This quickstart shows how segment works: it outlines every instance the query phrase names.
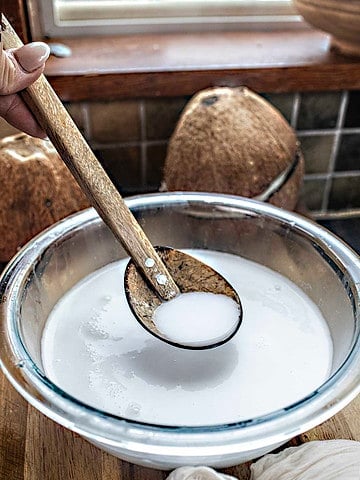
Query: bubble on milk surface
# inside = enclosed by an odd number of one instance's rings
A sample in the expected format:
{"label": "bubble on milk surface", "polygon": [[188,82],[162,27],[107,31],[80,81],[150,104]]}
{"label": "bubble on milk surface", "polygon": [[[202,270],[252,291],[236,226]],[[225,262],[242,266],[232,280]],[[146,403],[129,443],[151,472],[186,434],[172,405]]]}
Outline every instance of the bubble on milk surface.
{"label": "bubble on milk surface", "polygon": [[124,415],[131,418],[132,417],[137,416],[140,414],[141,410],[141,405],[135,402],[131,402],[126,409]]}

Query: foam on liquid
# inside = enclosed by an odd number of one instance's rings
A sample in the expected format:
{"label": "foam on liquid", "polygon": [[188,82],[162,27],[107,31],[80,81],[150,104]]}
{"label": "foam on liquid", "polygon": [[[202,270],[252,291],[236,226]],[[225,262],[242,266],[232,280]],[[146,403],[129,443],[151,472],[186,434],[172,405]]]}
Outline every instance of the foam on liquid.
{"label": "foam on liquid", "polygon": [[316,389],[329,375],[332,358],[332,343],[327,325],[316,305],[293,283],[267,268],[233,255],[199,250],[188,252],[211,266],[226,278],[239,294],[243,308],[243,322],[236,336],[224,345],[212,350],[193,351],[176,348],[157,339],[141,327],[130,312],[123,289],[123,277],[127,259],[109,265],[85,278],[61,299],[51,313],[44,330],[42,342],[42,358],[46,374],[60,388],[87,404],[110,413],[149,423],[175,425],[207,425],[234,422],[263,415],[297,402]]}

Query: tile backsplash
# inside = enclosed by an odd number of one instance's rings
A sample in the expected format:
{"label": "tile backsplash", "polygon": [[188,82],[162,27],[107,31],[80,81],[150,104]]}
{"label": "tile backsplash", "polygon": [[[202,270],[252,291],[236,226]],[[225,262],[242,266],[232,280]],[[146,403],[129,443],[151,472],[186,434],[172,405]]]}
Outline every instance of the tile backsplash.
{"label": "tile backsplash", "polygon": [[[360,91],[343,92],[276,94],[262,94],[265,98],[278,108],[297,133],[305,157],[306,171],[301,198],[304,205],[313,213],[319,215],[360,210]],[[103,164],[108,173],[123,195],[157,191],[160,185],[167,144],[182,110],[190,97],[118,101],[77,103],[66,104],[69,112]],[[0,138],[12,134],[17,131],[1,120],[0,125]]]}

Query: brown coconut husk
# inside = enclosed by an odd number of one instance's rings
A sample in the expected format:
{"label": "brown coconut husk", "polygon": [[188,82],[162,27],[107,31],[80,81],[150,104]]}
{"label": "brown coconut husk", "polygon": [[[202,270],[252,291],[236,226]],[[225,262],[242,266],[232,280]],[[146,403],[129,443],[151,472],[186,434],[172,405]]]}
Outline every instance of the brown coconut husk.
{"label": "brown coconut husk", "polygon": [[245,87],[235,88],[220,87],[204,90],[193,97],[184,110],[169,143],[164,169],[163,182],[163,189],[171,191],[202,191],[232,194],[255,198],[267,190],[274,180],[295,162],[297,154],[298,160],[290,176],[282,186],[266,200],[275,205],[292,210],[296,205],[304,173],[304,162],[295,133],[279,111],[264,99]]}
{"label": "brown coconut husk", "polygon": [[86,198],[50,142],[34,138],[24,134],[20,134],[5,138],[0,141],[0,183],[1,187],[0,208],[0,262],[6,262],[29,240],[41,231],[55,222],[74,212],[88,207],[89,203]]}

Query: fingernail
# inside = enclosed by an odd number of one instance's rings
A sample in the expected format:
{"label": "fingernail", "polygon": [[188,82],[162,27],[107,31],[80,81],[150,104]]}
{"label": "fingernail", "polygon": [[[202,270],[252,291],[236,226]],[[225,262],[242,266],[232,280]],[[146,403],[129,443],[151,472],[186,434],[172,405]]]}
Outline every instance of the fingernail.
{"label": "fingernail", "polygon": [[27,44],[22,47],[14,52],[14,54],[21,66],[26,72],[30,73],[36,70],[43,65],[49,56],[50,52],[50,49],[48,45],[42,42],[33,42],[28,44]]}

